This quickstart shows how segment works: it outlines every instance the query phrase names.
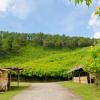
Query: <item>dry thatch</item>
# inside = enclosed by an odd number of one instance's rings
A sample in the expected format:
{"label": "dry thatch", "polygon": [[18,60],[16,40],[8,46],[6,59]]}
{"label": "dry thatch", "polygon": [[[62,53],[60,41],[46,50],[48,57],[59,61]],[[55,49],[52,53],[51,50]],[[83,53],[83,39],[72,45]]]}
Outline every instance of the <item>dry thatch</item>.
{"label": "dry thatch", "polygon": [[77,67],[76,67],[68,71],[68,73],[70,73],[76,71],[80,69],[82,69],[84,68],[79,66]]}

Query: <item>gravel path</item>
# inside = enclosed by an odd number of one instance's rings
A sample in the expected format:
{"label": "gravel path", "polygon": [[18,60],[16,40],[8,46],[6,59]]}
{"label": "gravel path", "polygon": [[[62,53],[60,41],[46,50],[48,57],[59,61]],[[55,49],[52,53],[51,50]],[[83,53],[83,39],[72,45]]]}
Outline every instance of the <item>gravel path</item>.
{"label": "gravel path", "polygon": [[80,97],[77,96],[73,94],[67,89],[64,88],[60,86],[56,83],[32,83],[32,86],[28,89],[24,91],[20,94],[14,97],[12,100],[81,100]]}

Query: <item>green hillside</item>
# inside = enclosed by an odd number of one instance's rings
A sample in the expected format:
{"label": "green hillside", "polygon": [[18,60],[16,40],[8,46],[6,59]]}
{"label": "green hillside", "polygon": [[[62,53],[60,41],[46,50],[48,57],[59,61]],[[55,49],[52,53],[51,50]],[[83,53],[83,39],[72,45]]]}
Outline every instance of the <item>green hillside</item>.
{"label": "green hillside", "polygon": [[21,73],[22,75],[29,76],[46,77],[55,77],[53,78],[59,77],[63,77],[63,78],[67,76],[67,71],[73,67],[77,66],[81,66],[82,64],[82,67],[90,56],[92,54],[90,53],[91,47],[89,47],[78,49],[73,50],[63,49],[44,49],[43,47],[39,46],[36,47],[32,46],[25,46],[20,49],[19,54],[13,55],[10,54],[4,58],[0,58],[0,66],[3,67],[8,67],[13,66],[20,67],[24,69]]}
{"label": "green hillside", "polygon": [[[24,34],[13,32],[8,32],[0,31],[0,67],[18,67],[23,68],[23,72],[22,70],[21,75],[33,77],[44,78],[66,78],[67,76],[67,71],[71,69],[73,67],[80,66],[84,66],[86,70],[92,73],[100,73],[100,63],[99,65],[100,59],[100,46],[96,46],[96,47],[93,45],[99,44],[99,39],[94,39],[83,37],[71,37],[63,35],[53,35],[41,33],[31,33],[33,34],[27,33],[22,33]],[[94,53],[91,52],[94,51]]]}

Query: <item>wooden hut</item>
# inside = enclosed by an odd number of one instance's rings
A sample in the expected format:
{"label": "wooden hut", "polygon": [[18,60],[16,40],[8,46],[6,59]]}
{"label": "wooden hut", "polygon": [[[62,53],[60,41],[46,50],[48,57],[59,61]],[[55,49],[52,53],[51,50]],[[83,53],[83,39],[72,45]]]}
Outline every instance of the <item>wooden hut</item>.
{"label": "wooden hut", "polygon": [[84,71],[85,70],[81,67],[77,67],[72,69],[67,73],[72,73],[73,78],[72,78],[74,82],[79,83],[85,83],[83,84],[93,83],[94,81],[94,76],[89,74],[88,72]]}
{"label": "wooden hut", "polygon": [[0,69],[0,91],[5,91],[9,88],[7,86],[8,84],[8,71],[10,70],[6,69]]}

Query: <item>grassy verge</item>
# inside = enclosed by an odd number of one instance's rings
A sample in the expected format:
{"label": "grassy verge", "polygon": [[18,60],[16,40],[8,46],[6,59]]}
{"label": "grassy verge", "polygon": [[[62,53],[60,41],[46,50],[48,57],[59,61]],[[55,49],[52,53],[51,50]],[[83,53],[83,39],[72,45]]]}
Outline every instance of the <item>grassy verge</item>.
{"label": "grassy verge", "polygon": [[21,92],[21,91],[26,89],[29,88],[30,85],[27,83],[20,83],[20,87],[18,87],[17,88],[16,83],[12,83],[11,89],[8,91],[4,93],[0,93],[0,100],[11,100],[12,97]]}
{"label": "grassy verge", "polygon": [[83,99],[84,100],[100,100],[100,88],[97,88],[93,85],[81,84],[70,82],[61,82],[60,84],[65,87],[66,87],[74,93],[82,97]]}

